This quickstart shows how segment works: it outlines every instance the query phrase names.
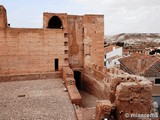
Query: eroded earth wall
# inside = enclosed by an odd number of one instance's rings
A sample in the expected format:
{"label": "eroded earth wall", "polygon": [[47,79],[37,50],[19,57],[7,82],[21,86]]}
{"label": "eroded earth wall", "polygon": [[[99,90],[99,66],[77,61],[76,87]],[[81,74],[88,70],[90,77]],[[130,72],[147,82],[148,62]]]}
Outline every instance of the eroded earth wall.
{"label": "eroded earth wall", "polygon": [[[124,115],[139,114],[149,114],[151,113],[152,105],[152,82],[143,77],[134,75],[131,75],[120,70],[116,68],[109,69],[93,64],[90,66],[86,67],[82,73],[83,78],[82,76],[83,89],[97,97],[101,100],[108,100],[114,105],[116,110],[116,114],[118,118],[118,120],[125,120],[130,119],[132,118],[128,118]],[[133,120],[135,119],[136,120],[138,118],[134,118]]]}
{"label": "eroded earth wall", "polygon": [[[43,15],[43,28],[35,29],[37,28],[12,28],[7,25],[7,18],[6,9],[2,6],[0,6],[0,61],[1,59],[0,66],[0,76],[28,75],[35,74],[48,74],[53,73],[58,71],[62,72],[62,67],[66,66],[70,66],[72,68],[79,68],[83,69],[87,65],[93,63],[103,65],[103,57],[104,53],[103,49],[104,39],[104,15],[86,15],[82,16],[72,15],[68,15],[65,13],[51,13],[45,12]],[[60,27],[57,29],[51,29],[56,26]]]}
{"label": "eroded earth wall", "polygon": [[41,29],[32,29],[12,28],[7,28],[3,31],[0,31],[0,60],[1,58],[0,66],[0,70],[1,76],[10,75],[32,74],[37,73],[42,73],[53,72],[55,71],[54,66],[55,68],[54,60],[57,58],[59,61],[59,68],[57,69],[61,70],[63,65],[64,66],[68,65],[68,64],[65,60],[65,58],[68,58],[68,54],[65,54],[64,51],[66,48],[66,46],[64,46],[64,42],[68,40],[64,37],[64,33],[61,29],[57,30]]}

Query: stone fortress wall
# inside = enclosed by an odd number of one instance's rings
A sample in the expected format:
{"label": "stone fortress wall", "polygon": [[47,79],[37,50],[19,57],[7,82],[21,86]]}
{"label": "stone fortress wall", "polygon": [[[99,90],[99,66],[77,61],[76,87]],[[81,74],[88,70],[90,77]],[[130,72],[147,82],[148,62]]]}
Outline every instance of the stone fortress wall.
{"label": "stone fortress wall", "polygon": [[62,67],[66,66],[70,66],[72,68],[82,68],[90,62],[103,65],[103,49],[101,49],[103,46],[104,30],[103,32],[104,22],[103,23],[104,15],[86,15],[82,16],[72,15],[68,15],[65,13],[58,13],[60,14],[52,13],[43,13],[43,28],[39,29],[33,28],[12,28],[7,25],[7,18],[6,9],[2,6],[0,6],[0,60],[1,58],[0,67],[0,76],[9,76],[22,75],[45,74],[50,74],[58,71],[62,72]]}
{"label": "stone fortress wall", "polygon": [[102,67],[104,63],[104,15],[86,15],[82,16],[72,15],[68,15],[65,13],[43,13],[43,28],[39,29],[33,28],[12,28],[8,26],[7,19],[6,9],[2,6],[0,6],[0,75],[0,81],[21,80],[28,79],[36,79],[50,77],[62,77],[72,102],[76,104],[81,104],[81,97],[75,84],[79,81],[74,79],[74,74],[77,70],[81,76],[79,83],[79,87],[95,96],[101,100],[109,100],[106,102],[101,102],[97,103],[96,116],[97,120],[108,115],[110,116],[111,108],[112,107],[117,110],[116,115],[119,120],[126,120],[125,113],[150,113],[152,106],[152,93],[151,95],[152,84],[151,82],[142,77],[128,74],[122,71],[115,68],[109,69]]}

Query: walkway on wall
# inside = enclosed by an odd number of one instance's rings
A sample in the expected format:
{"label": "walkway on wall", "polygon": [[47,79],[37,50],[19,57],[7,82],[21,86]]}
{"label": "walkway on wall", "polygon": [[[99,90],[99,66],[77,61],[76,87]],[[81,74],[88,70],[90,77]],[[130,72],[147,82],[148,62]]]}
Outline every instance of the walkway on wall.
{"label": "walkway on wall", "polygon": [[24,81],[4,82],[0,82],[0,119],[7,120],[11,119],[18,120],[32,120],[30,119],[39,120],[37,119],[46,120],[63,120],[65,117],[65,120],[76,120],[75,112],[70,100],[67,92],[64,91],[65,87],[64,87],[62,79],[45,79],[43,80],[34,80]]}
{"label": "walkway on wall", "polygon": [[95,116],[96,102],[98,99],[92,95],[87,93],[84,91],[81,90],[79,91],[82,97],[82,104],[81,106],[75,105],[74,106],[77,118],[81,120],[81,119],[84,120],[90,120],[95,117],[92,116]]}
{"label": "walkway on wall", "polygon": [[76,86],[78,89],[82,97],[82,105],[80,105],[84,108],[88,108],[97,106],[96,105],[96,101],[99,99],[94,96],[88,93],[83,90],[82,91],[82,86],[83,86],[81,82],[81,72],[77,71],[74,71],[74,78],[76,82]]}
{"label": "walkway on wall", "polygon": [[96,107],[96,101],[99,99],[90,94],[86,92],[81,90],[82,91],[79,91],[82,97],[82,107],[85,108],[89,108]]}
{"label": "walkway on wall", "polygon": [[82,97],[82,105],[81,106],[85,108],[94,107],[95,107],[96,103],[96,99],[97,101],[98,99],[92,95],[88,93],[83,90],[82,91],[82,86],[83,86],[81,82],[81,72],[77,71],[74,71],[74,78],[76,82],[76,86],[78,89]]}

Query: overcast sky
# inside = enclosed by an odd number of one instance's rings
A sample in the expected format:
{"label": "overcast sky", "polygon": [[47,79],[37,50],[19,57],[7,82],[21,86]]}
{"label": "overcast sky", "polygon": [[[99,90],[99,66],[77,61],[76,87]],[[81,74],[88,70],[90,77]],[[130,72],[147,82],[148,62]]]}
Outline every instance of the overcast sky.
{"label": "overcast sky", "polygon": [[154,33],[160,33],[160,0],[0,0],[0,4],[4,5],[6,7],[8,16],[8,21],[11,25],[11,27],[25,27],[40,28],[44,25],[42,25],[43,21],[43,12],[51,12],[55,13],[60,12],[71,14],[76,14],[81,15],[89,13],[97,14],[104,14],[105,16],[105,35],[112,35],[120,33]]}

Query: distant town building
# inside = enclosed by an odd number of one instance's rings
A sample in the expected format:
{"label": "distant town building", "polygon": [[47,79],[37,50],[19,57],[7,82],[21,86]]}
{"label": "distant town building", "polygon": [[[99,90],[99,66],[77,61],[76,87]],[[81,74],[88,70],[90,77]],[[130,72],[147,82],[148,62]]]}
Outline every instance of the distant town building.
{"label": "distant town building", "polygon": [[160,86],[160,59],[155,56],[146,55],[142,54],[138,54],[138,53],[136,54],[132,54],[131,56],[119,59],[120,63],[120,69],[121,69],[131,74],[134,74],[143,76],[152,81],[156,84],[159,84]]}
{"label": "distant town building", "polygon": [[123,51],[123,56],[130,56],[132,54],[137,53],[141,53],[147,55],[160,55],[160,47],[130,47],[128,48],[124,48]]}
{"label": "distant town building", "polygon": [[108,68],[118,66],[120,65],[120,61],[119,63],[118,59],[122,58],[122,47],[113,45],[109,45],[111,46],[106,47],[104,51],[105,51],[104,60],[104,66],[106,66]]}

